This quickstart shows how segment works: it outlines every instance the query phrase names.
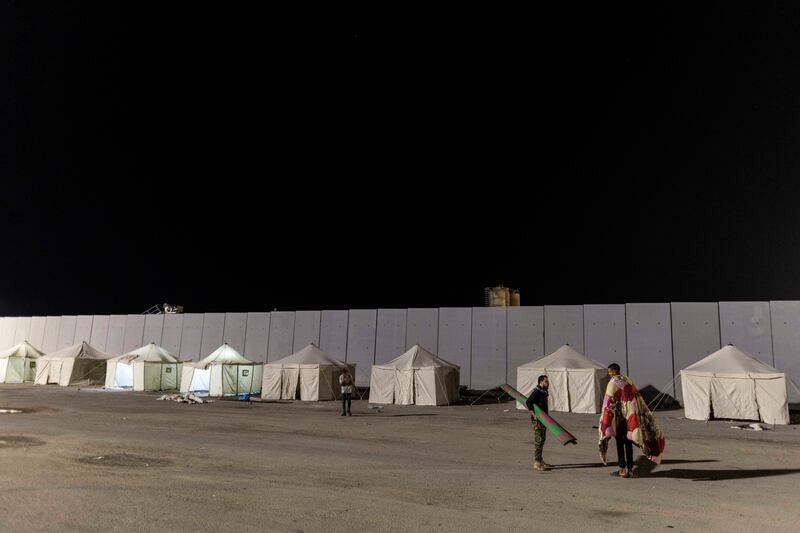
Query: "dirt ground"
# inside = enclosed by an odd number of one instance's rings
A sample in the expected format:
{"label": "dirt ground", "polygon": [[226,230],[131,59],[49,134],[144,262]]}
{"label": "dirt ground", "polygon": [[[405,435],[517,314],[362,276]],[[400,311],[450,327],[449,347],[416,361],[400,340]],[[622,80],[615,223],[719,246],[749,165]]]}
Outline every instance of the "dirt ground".
{"label": "dirt ground", "polygon": [[21,413],[0,415],[0,531],[278,531],[282,532],[393,531],[551,531],[555,530],[796,531],[800,528],[800,431],[798,423],[761,432],[733,430],[729,421],[697,422],[683,419],[680,409],[656,413],[668,440],[664,462],[638,479],[620,479],[609,476],[614,467],[600,464],[596,441],[597,416],[553,413],[578,439],[578,445],[561,446],[552,436],[545,445],[545,460],[557,467],[551,472],[532,472],[532,434],[527,415],[506,402],[444,407],[387,406],[382,414],[368,408],[366,400],[353,402],[353,417],[340,417],[338,403],[219,401],[198,406],[158,401],[155,394],[25,385],[1,385],[0,408],[22,409]]}

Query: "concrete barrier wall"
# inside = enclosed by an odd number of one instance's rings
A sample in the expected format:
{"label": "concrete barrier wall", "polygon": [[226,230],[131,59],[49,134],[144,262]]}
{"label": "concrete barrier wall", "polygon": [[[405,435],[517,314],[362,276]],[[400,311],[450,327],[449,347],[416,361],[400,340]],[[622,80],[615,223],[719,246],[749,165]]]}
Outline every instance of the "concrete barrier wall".
{"label": "concrete barrier wall", "polygon": [[528,362],[541,358],[545,355],[544,344],[544,307],[520,306],[520,307],[507,307],[506,363],[506,382],[515,387],[517,382],[517,367]]}
{"label": "concrete barrier wall", "polygon": [[268,349],[268,361],[275,361],[285,357],[293,353],[293,345],[295,326],[295,312],[289,312],[281,311],[279,312],[272,312],[270,316],[270,329]]}
{"label": "concrete barrier wall", "polygon": [[319,346],[320,341],[321,311],[298,311],[296,312],[292,353],[293,353],[311,344]]}
{"label": "concrete barrier wall", "polygon": [[163,330],[164,326],[165,315],[157,314],[147,315],[146,316],[144,331],[142,343],[144,345],[154,343],[158,345],[162,345]]}
{"label": "concrete barrier wall", "polygon": [[[184,319],[184,314],[169,314],[164,316],[164,321],[162,335],[161,346],[174,355],[178,357],[181,353],[181,342]],[[179,358],[187,357],[185,355]]]}
{"label": "concrete barrier wall", "polygon": [[376,363],[381,364],[389,361],[406,351],[407,315],[407,309],[379,309],[377,313],[377,321],[375,359]]}
{"label": "concrete barrier wall", "polygon": [[624,304],[586,304],[584,308],[584,327],[585,355],[599,363],[605,365],[616,363],[620,365],[623,373],[627,375],[627,349],[626,312]]}
{"label": "concrete barrier wall", "polygon": [[358,363],[357,384],[368,385],[371,364],[395,358],[416,342],[461,367],[461,384],[476,389],[490,388],[505,382],[515,384],[517,366],[544,356],[566,343],[602,364],[619,363],[641,388],[650,385],[681,397],[679,371],[728,343],[735,344],[762,361],[784,371],[800,385],[800,301],[775,301],[771,302],[692,302],[509,307],[505,308],[469,308],[291,311],[165,315],[120,315],[24,317],[3,317],[0,321],[0,350],[26,340],[47,353],[85,339],[100,350],[116,355],[150,342],[157,342],[185,360],[199,360],[225,341],[252,360],[266,362],[285,356],[313,341],[335,358]]}
{"label": "concrete barrier wall", "polygon": [[[88,342],[90,341],[94,317],[90,315],[80,315],[77,319],[76,327],[74,335],[74,343],[78,343],[84,341]],[[151,315],[154,317],[160,317],[163,323],[163,315]],[[160,334],[159,336],[159,343],[160,341]]]}
{"label": "concrete barrier wall", "polygon": [[320,348],[336,359],[344,361],[347,355],[347,341],[349,314],[348,310],[330,310],[322,312],[320,335]]}
{"label": "concrete barrier wall", "polygon": [[[696,362],[720,348],[719,311],[717,303],[691,302],[693,303],[672,303],[673,374],[678,375],[680,370]],[[682,392],[679,380],[676,380],[676,398],[682,401]]]}
{"label": "concrete barrier wall", "polygon": [[271,317],[269,312],[256,312],[254,313],[247,313],[247,322],[245,336],[245,348],[243,354],[248,359],[259,362],[267,362]]}
{"label": "concrete barrier wall", "polygon": [[247,313],[225,313],[223,342],[227,344],[243,355],[245,351],[245,345],[247,322]]}

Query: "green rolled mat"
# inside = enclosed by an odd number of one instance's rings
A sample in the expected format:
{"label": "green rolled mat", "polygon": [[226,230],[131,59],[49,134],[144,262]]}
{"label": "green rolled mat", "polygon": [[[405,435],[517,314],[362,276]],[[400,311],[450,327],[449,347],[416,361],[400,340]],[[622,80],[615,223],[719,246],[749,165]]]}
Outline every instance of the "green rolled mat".
{"label": "green rolled mat", "polygon": [[[534,405],[534,415],[547,429],[551,433],[564,445],[568,443],[577,444],[577,439],[565,429],[554,419],[547,413],[543,412],[538,406]],[[500,386],[502,390],[507,393],[518,402],[527,408],[526,402],[528,398],[509,385],[505,384]]]}

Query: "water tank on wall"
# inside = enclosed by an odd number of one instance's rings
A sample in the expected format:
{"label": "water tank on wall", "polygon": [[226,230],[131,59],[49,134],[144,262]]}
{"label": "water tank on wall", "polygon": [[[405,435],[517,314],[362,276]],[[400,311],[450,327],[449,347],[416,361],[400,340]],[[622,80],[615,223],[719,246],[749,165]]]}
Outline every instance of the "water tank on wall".
{"label": "water tank on wall", "polygon": [[511,289],[501,285],[502,286],[490,287],[485,287],[485,306],[489,307],[508,306],[520,306],[520,291]]}

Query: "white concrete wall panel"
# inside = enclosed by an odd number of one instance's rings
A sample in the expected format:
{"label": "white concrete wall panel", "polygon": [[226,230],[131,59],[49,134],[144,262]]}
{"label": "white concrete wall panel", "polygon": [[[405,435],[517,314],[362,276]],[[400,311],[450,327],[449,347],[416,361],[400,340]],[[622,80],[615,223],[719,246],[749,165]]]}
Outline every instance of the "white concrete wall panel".
{"label": "white concrete wall panel", "polygon": [[180,359],[190,359],[190,356],[184,356],[181,352],[181,343],[184,318],[184,314],[165,314],[161,340],[161,346],[172,354]]}
{"label": "white concrete wall panel", "polygon": [[31,317],[31,325],[29,337],[29,342],[40,351],[43,351],[46,321],[46,317],[42,316]]}
{"label": "white concrete wall panel", "polygon": [[58,339],[61,317],[59,316],[47,316],[46,319],[42,351],[46,353],[56,352],[58,344]]}
{"label": "white concrete wall panel", "polygon": [[293,342],[293,352],[298,351],[310,344],[313,344],[319,347],[320,339],[321,311],[297,311],[295,317],[295,326]]}
{"label": "white concrete wall panel", "polygon": [[0,320],[0,349],[10,348],[14,346],[14,340],[17,321],[17,317],[5,317]]}
{"label": "white concrete wall panel", "polygon": [[242,354],[248,359],[258,362],[267,362],[270,322],[270,313],[266,312],[253,312],[247,314],[247,325],[245,341],[245,350]]}
{"label": "white concrete wall panel", "polygon": [[507,308],[507,366],[506,383],[516,386],[517,367],[521,365],[540,358],[544,357],[544,308],[540,306],[516,306]]}
{"label": "white concrete wall panel", "polygon": [[375,351],[377,316],[377,310],[349,310],[347,362],[356,364],[356,385],[361,386],[368,386],[370,381],[371,368],[375,361]]}
{"label": "white concrete wall panel", "polygon": [[92,323],[92,329],[89,343],[98,350],[106,351],[106,347],[110,323],[110,315],[94,315]]}
{"label": "white concrete wall panel", "polygon": [[640,303],[636,304],[626,304],[629,375],[640,390],[649,385],[659,390],[674,396],[675,392],[672,385],[673,375],[671,327],[670,318],[670,305],[666,303]]}
{"label": "white concrete wall panel", "polygon": [[607,366],[612,363],[616,363],[621,366],[623,374],[627,374],[627,350],[625,320],[625,304],[586,304],[584,308],[584,333],[585,355],[599,363]]}
{"label": "white concrete wall panel", "polygon": [[475,307],[472,313],[472,344],[470,388],[480,390],[489,389],[497,387],[505,382],[507,373],[506,367],[507,311],[505,307]]}
{"label": "white concrete wall panel", "polygon": [[205,357],[223,345],[225,313],[204,313],[202,340],[201,341],[201,357]]}
{"label": "white concrete wall panel", "polygon": [[320,348],[336,359],[344,361],[347,353],[347,338],[349,314],[348,310],[328,310],[322,312],[320,338]]}
{"label": "white concrete wall panel", "polygon": [[544,316],[545,326],[544,330],[545,340],[545,355],[549,354],[566,344],[579,352],[584,353],[583,305],[549,305],[544,307]]}
{"label": "white concrete wall panel", "polygon": [[409,349],[416,344],[418,344],[425,349],[434,353],[438,345],[438,308],[409,308],[407,314],[406,343],[406,349]]}
{"label": "white concrete wall panel", "polygon": [[296,317],[295,312],[279,311],[271,312],[269,341],[268,354],[268,361],[274,361],[292,354],[293,349],[294,326]]}
{"label": "white concrete wall panel", "polygon": [[90,343],[93,324],[93,315],[79,315],[77,319],[73,342],[77,343],[85,341],[85,342]]}
{"label": "white concrete wall panel", "polygon": [[460,386],[470,386],[471,366],[472,322],[472,308],[439,308],[440,321],[438,355],[449,362],[460,366]]}
{"label": "white concrete wall panel", "polygon": [[770,303],[774,361],[774,367],[785,372],[799,388],[800,386],[800,301],[774,301]]}
{"label": "white concrete wall panel", "polygon": [[75,332],[77,324],[77,316],[62,316],[60,322],[57,346],[57,350],[69,347],[75,344],[74,341]]}
{"label": "white concrete wall panel", "polygon": [[407,309],[379,309],[377,313],[377,333],[375,355],[375,360],[377,364],[385,363],[405,352],[406,348]]}
{"label": "white concrete wall panel", "polygon": [[145,316],[145,322],[142,341],[142,345],[147,345],[154,342],[156,345],[161,346],[165,316],[165,314],[149,314]]}
{"label": "white concrete wall panel", "polygon": [[116,356],[124,353],[125,332],[127,319],[127,315],[111,315],[110,317],[108,333],[105,352]]}
{"label": "white concrete wall panel", "polygon": [[225,313],[223,342],[234,348],[240,354],[244,355],[245,347],[247,323],[247,313]]}
{"label": "white concrete wall panel", "polygon": [[774,360],[772,354],[772,338],[769,302],[719,302],[721,345],[733,344],[768,365],[773,366]]}
{"label": "white concrete wall panel", "polygon": [[17,320],[17,325],[15,329],[14,340],[13,344],[16,345],[24,341],[27,341],[32,344],[30,337],[32,317],[19,317]]}
{"label": "white concrete wall panel", "polygon": [[153,340],[184,359],[199,359],[226,341],[249,358],[261,361],[281,358],[313,341],[334,357],[358,362],[357,384],[368,385],[369,371],[374,361],[385,362],[416,343],[461,366],[461,383],[478,389],[515,381],[516,366],[548,354],[566,343],[600,363],[618,362],[640,387],[665,385],[681,369],[723,345],[731,342],[766,363],[787,371],[796,381],[800,381],[800,302],[743,302],[604,305],[491,308],[469,308],[302,311],[296,312],[163,315],[32,317],[5,317],[0,323],[0,343],[10,346],[25,340],[47,353],[84,340],[114,356]]}
{"label": "white concrete wall panel", "polygon": [[127,315],[123,345],[123,353],[127,353],[143,346],[143,341],[146,315],[142,314],[131,314]]}
{"label": "white concrete wall panel", "polygon": [[207,353],[201,353],[203,333],[203,327],[205,315],[201,313],[187,313],[183,315],[183,326],[181,336],[180,354],[182,359],[196,361],[208,355]]}
{"label": "white concrete wall panel", "polygon": [[[671,315],[673,350],[673,375],[678,377],[680,370],[696,362],[719,349],[720,345],[719,317],[718,304],[714,302],[672,302],[671,307]],[[682,402],[682,389],[679,377],[675,381],[676,398]]]}

